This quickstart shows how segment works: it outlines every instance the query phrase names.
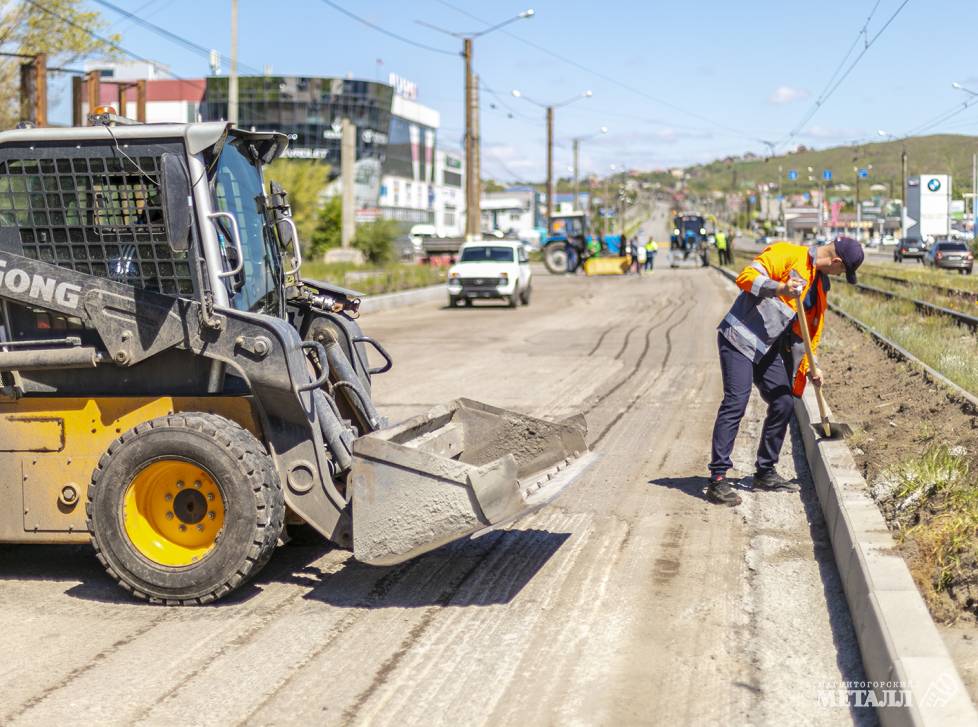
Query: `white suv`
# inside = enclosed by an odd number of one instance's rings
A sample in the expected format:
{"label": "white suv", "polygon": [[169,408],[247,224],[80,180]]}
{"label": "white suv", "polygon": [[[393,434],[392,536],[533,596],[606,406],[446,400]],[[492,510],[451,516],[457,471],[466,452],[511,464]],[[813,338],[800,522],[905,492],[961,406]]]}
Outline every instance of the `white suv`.
{"label": "white suv", "polygon": [[494,240],[465,243],[459,250],[458,262],[450,268],[448,278],[449,305],[453,307],[462,301],[471,306],[474,299],[505,299],[511,308],[517,307],[521,302],[525,305],[529,304],[532,285],[532,275],[526,250],[521,241]]}

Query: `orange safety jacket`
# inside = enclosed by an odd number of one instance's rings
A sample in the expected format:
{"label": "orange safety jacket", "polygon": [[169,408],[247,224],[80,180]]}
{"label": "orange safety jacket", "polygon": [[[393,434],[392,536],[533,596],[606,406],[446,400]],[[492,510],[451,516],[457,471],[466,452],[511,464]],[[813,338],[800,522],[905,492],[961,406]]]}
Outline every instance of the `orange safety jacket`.
{"label": "orange safety jacket", "polygon": [[790,340],[793,377],[792,391],[795,396],[801,396],[806,384],[808,369],[797,314],[797,298],[777,295],[778,284],[787,282],[793,272],[805,282],[802,296],[813,349],[817,349],[821,336],[827,304],[826,292],[828,285],[827,277],[819,274],[814,265],[815,249],[789,243],[775,243],[763,250],[738,276],[736,282],[742,291],[721,323],[718,329],[737,349],[756,363],[779,341],[790,325],[792,334]]}

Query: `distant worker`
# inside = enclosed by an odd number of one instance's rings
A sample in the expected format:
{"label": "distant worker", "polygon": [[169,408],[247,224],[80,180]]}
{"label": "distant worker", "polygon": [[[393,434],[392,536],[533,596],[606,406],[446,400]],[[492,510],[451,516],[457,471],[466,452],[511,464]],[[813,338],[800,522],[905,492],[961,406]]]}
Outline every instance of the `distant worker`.
{"label": "distant worker", "polygon": [[639,247],[637,237],[633,236],[628,243],[628,253],[630,257],[630,265],[629,269],[634,268],[635,273],[640,276],[641,275],[642,267],[640,259]]}
{"label": "distant worker", "polygon": [[725,233],[722,231],[717,231],[715,235],[715,242],[718,253],[719,264],[724,265],[729,264],[729,260],[727,258],[727,239]]}
{"label": "distant worker", "polygon": [[753,480],[754,488],[771,491],[799,491],[797,483],[784,479],[775,469],[793,409],[793,397],[800,397],[804,391],[807,375],[817,387],[822,385],[822,370],[809,371],[799,328],[797,294],[802,294],[805,322],[811,332],[813,348],[817,347],[822,332],[830,285],[829,274],[838,275],[844,272],[849,283],[857,283],[856,271],[864,259],[863,247],[851,238],[841,237],[823,247],[809,247],[783,242],[766,247],[737,277],[736,284],[742,291],[718,327],[718,346],[724,394],[714,424],[707,499],[731,507],[741,503],[741,498],[726,480],[726,473],[732,466],[731,455],[742,417],[746,410],[753,385],[757,386],[768,407],[758,448]]}
{"label": "distant worker", "polygon": [[655,257],[658,249],[658,246],[654,238],[651,238],[645,246],[646,254],[645,270],[652,271],[654,268]]}

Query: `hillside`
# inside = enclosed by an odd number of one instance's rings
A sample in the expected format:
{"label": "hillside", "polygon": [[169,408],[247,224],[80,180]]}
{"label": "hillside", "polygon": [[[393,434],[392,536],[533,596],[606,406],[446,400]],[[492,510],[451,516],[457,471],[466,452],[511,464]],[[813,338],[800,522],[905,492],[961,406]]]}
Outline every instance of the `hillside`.
{"label": "hillside", "polygon": [[[832,184],[844,183],[853,186],[856,176],[853,167],[867,168],[871,165],[870,178],[862,184],[891,183],[895,196],[899,196],[902,151],[905,147],[908,155],[908,174],[949,173],[953,176],[953,197],[960,198],[962,193],[971,191],[972,155],[978,151],[978,137],[945,134],[916,137],[898,141],[887,141],[806,151],[767,158],[723,160],[687,168],[687,183],[694,192],[707,193],[714,190],[731,191],[752,188],[759,184],[777,182],[781,166],[783,189],[788,193],[805,191],[818,183],[825,168],[833,171]],[[798,181],[790,183],[785,176],[790,168],[798,171]],[[813,168],[814,183],[808,181],[808,167]]]}

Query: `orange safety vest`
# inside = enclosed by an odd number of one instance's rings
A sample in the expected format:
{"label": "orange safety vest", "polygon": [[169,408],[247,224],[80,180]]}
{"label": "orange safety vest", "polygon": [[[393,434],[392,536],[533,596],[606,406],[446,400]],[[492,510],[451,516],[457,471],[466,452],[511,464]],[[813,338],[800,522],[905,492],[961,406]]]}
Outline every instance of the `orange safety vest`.
{"label": "orange safety vest", "polygon": [[[750,336],[757,338],[757,326],[750,324],[761,318],[742,311],[746,307],[758,308],[766,298],[776,300],[784,313],[789,309],[795,314],[791,324],[795,337],[800,340],[801,331],[797,314],[798,302],[796,298],[773,294],[778,284],[788,282],[793,270],[805,283],[801,298],[806,300],[813,284],[820,278],[814,264],[814,248],[788,243],[775,243],[763,250],[752,263],[741,271],[736,282],[748,299],[742,302],[739,298],[725,321],[736,330],[740,326],[752,329]],[[804,311],[811,336],[813,352],[817,349],[823,329],[827,300],[823,285],[819,283],[815,288],[814,303]],[[804,355],[795,355],[795,373],[792,388],[795,396],[802,396],[807,380],[808,362]],[[803,352],[799,343],[798,353]]]}

